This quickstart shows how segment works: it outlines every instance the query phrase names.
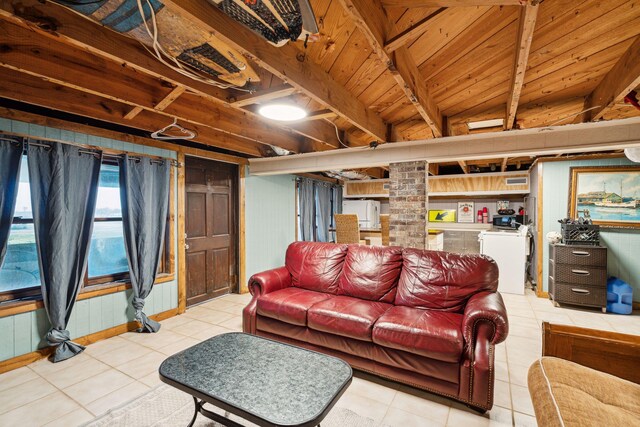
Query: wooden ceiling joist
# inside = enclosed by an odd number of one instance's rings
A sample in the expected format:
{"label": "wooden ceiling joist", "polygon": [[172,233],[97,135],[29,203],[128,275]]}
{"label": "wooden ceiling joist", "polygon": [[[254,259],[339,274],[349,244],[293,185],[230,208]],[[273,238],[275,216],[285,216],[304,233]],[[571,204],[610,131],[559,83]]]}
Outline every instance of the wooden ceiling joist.
{"label": "wooden ceiling joist", "polygon": [[439,9],[425,17],[414,25],[396,35],[393,35],[385,42],[384,47],[385,51],[390,54],[392,52],[414,40],[426,31],[430,21],[441,13],[447,9],[445,8],[439,8]]}
{"label": "wooden ceiling joist", "polygon": [[135,118],[138,114],[144,110],[143,108],[139,106],[135,106],[128,112],[124,115],[124,118],[128,120],[131,120]]}
{"label": "wooden ceiling joist", "polygon": [[[142,111],[136,118],[134,127],[133,122],[123,117],[129,109],[130,105],[40,79],[30,75],[16,72],[0,66],[0,79],[3,83],[0,87],[0,97],[11,99],[60,111],[108,122],[152,132],[169,124],[167,117],[157,112],[146,110]],[[261,156],[264,149],[262,145],[255,141],[236,136],[229,133],[198,125],[188,125],[189,128],[197,132],[197,141],[208,145],[254,156]]]}
{"label": "wooden ceiling joist", "polygon": [[516,51],[514,64],[508,98],[505,125],[505,129],[509,130],[513,128],[518,104],[524,81],[524,79],[536,21],[538,12],[538,4],[523,7],[520,14],[518,34],[516,42]]}
{"label": "wooden ceiling joist", "polygon": [[625,96],[631,91],[640,85],[640,37],[639,35],[618,61],[602,80],[587,99],[585,105],[586,109],[598,107],[590,111],[586,112],[588,121],[594,121],[600,119],[618,103],[622,102]]}
{"label": "wooden ceiling joist", "polygon": [[322,109],[324,110],[319,110],[311,113],[307,115],[308,116],[303,119],[300,120],[302,121],[311,121],[327,119],[335,118],[336,114],[332,111],[328,109]]}
{"label": "wooden ceiling joist", "polygon": [[297,90],[289,85],[279,85],[277,86],[262,90],[257,92],[239,96],[234,100],[230,100],[230,105],[237,107],[244,107],[249,105],[281,98],[291,95]]}
{"label": "wooden ceiling joist", "polygon": [[307,60],[299,60],[300,50],[292,44],[287,44],[281,47],[274,46],[225,14],[212,3],[194,0],[164,0],[165,5],[186,18],[197,23],[222,41],[277,77],[291,85],[315,101],[325,106],[352,123],[352,124],[378,140],[384,140],[386,132],[386,125],[383,120],[337,82],[318,65]]}
{"label": "wooden ceiling joist", "polygon": [[[134,115],[131,108],[149,110],[168,116],[165,120],[169,122],[175,117],[188,123],[196,124],[227,132],[265,144],[276,145],[294,152],[306,151],[302,145],[301,136],[280,129],[262,121],[253,120],[245,113],[217,105],[203,97],[185,92],[184,85],[169,89],[164,86],[161,80],[138,73],[117,63],[99,58],[94,55],[65,44],[41,38],[38,34],[5,21],[0,21],[0,27],[6,49],[0,53],[0,66],[14,71],[31,75],[61,85],[123,103],[131,106],[123,117],[129,118]],[[61,62],[65,62],[65,67],[56,66]]]}
{"label": "wooden ceiling joist", "polygon": [[502,159],[501,170],[501,172],[506,172],[508,164],[509,157],[506,157]]}
{"label": "wooden ceiling joist", "polygon": [[378,0],[371,1],[363,0],[340,0],[345,8],[368,40],[376,54],[387,67],[406,96],[431,129],[435,137],[443,136],[442,127],[442,116],[434,100],[430,95],[414,61],[406,46],[401,46],[396,49],[393,56],[386,52],[384,46],[388,36],[396,32],[395,25],[389,18]]}
{"label": "wooden ceiling joist", "polygon": [[156,111],[163,111],[181,95],[186,91],[186,88],[182,86],[177,86],[170,92],[160,101],[153,107]]}
{"label": "wooden ceiling joist", "polygon": [[465,160],[459,160],[458,163],[462,170],[464,174],[468,174],[469,172],[469,168]]}
{"label": "wooden ceiling joist", "polygon": [[[172,70],[150,55],[138,41],[117,33],[82,16],[64,7],[51,2],[43,3],[37,0],[25,0],[18,2],[0,0],[0,18],[30,30],[50,40],[61,42],[110,60],[120,65],[122,70],[133,69],[164,81],[173,86],[182,86],[220,106],[228,106],[229,92],[211,85],[192,79]],[[281,126],[287,132],[294,132],[304,136],[311,135],[313,140],[327,144],[327,148],[340,146],[329,124],[323,130],[321,125],[311,129],[304,123],[289,127]],[[251,112],[246,112],[239,106],[232,106],[245,114],[251,114],[259,121],[263,120]],[[129,115],[135,118],[136,112],[132,108]],[[328,135],[331,139],[325,142],[322,138]],[[322,133],[318,135],[314,129],[321,129]]]}

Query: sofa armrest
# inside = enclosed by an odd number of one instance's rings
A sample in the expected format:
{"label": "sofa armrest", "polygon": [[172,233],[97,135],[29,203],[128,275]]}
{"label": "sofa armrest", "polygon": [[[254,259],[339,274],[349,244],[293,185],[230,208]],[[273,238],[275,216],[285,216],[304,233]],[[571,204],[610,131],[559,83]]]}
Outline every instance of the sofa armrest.
{"label": "sofa armrest", "polygon": [[291,286],[291,275],[286,267],[281,267],[255,274],[249,279],[248,287],[250,292],[255,298],[259,296],[267,294],[274,291],[286,288]]}
{"label": "sofa armrest", "polygon": [[590,329],[572,326],[551,324],[543,321],[542,328],[542,356],[550,356],[574,362],[584,366],[622,378],[640,385],[640,372],[637,368],[640,361],[640,336],[607,331]]}
{"label": "sofa armrest", "polygon": [[467,303],[464,311],[463,324],[463,336],[468,348],[471,349],[475,339],[476,339],[478,326],[483,323],[489,324],[493,332],[488,338],[490,343],[494,345],[502,342],[506,339],[508,332],[508,322],[506,309],[501,295],[497,292],[481,292],[471,297]]}

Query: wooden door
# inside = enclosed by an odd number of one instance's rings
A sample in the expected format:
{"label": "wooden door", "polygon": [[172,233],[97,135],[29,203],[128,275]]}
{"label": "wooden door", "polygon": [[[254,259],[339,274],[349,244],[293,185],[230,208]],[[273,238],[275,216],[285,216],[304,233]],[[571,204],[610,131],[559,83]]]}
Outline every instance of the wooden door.
{"label": "wooden door", "polygon": [[185,216],[186,243],[187,297],[187,306],[195,304],[237,290],[237,221],[237,181],[238,171],[236,165],[187,157],[185,168],[186,211]]}

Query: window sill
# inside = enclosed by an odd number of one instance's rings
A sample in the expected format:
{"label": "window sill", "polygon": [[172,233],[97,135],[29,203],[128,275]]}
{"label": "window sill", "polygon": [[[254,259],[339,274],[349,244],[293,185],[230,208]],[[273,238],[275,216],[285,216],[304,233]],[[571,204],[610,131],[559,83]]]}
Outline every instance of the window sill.
{"label": "window sill", "polygon": [[[131,283],[128,281],[120,281],[116,282],[108,283],[93,286],[81,290],[77,298],[78,301],[119,292],[131,289]],[[0,318],[22,313],[33,311],[44,307],[44,302],[40,299],[24,301],[12,301],[4,303],[0,303]],[[154,286],[159,284],[173,281],[175,278],[175,274],[159,274],[155,281]]]}

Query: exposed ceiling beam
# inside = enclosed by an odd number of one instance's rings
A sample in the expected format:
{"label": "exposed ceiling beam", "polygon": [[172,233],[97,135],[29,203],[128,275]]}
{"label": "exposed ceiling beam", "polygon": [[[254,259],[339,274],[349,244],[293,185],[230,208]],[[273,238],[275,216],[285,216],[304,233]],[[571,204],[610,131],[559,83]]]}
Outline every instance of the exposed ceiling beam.
{"label": "exposed ceiling beam", "polygon": [[298,61],[300,50],[292,44],[287,44],[281,47],[274,46],[225,14],[210,2],[191,0],[164,0],[165,6],[195,22],[225,43],[277,77],[288,83],[315,101],[330,109],[376,139],[385,141],[386,125],[382,119],[350,93],[347,89],[336,81],[318,65],[308,60]]}
{"label": "exposed ceiling beam", "polygon": [[[43,3],[38,0],[23,0],[16,2],[0,0],[0,17],[8,21],[37,32],[39,36],[67,44],[108,59],[121,65],[123,69],[133,69],[167,82],[173,86],[183,86],[196,93],[221,106],[229,106],[228,99],[231,95],[230,92],[192,79],[176,72],[152,57],[138,41],[122,35],[88,19],[71,10],[52,2]],[[303,124],[292,126],[278,125],[287,131],[292,131],[304,136],[310,135],[313,140],[328,144],[329,147],[338,147],[339,144],[330,126],[318,135]],[[321,139],[326,135],[333,135],[332,139],[325,141]],[[254,116],[260,122],[262,117]],[[238,110],[242,111],[240,106],[235,106]],[[136,112],[130,111],[134,117]]]}
{"label": "exposed ceiling beam", "polygon": [[422,77],[419,72],[417,67],[406,46],[399,46],[392,56],[383,49],[388,36],[396,32],[395,25],[389,18],[378,0],[340,0],[345,8],[368,40],[374,50],[384,64],[386,64],[397,83],[425,121],[429,126],[436,137],[442,137],[442,116],[435,102],[429,93]]}
{"label": "exposed ceiling beam", "polygon": [[184,86],[176,86],[173,90],[166,95],[162,100],[155,104],[153,108],[157,111],[163,111],[181,95],[187,90]]}
{"label": "exposed ceiling beam", "polygon": [[[0,52],[0,66],[62,85],[123,103],[131,106],[123,116],[133,121],[138,114],[130,109],[138,107],[168,116],[165,120],[169,123],[174,116],[188,123],[206,126],[266,144],[277,145],[294,152],[306,151],[300,136],[291,132],[287,132],[265,122],[253,120],[244,112],[214,104],[208,99],[192,94],[185,94],[184,85],[168,89],[161,80],[139,73],[131,69],[65,44],[40,37],[34,32],[0,19],[0,31],[5,49]],[[58,66],[62,61],[66,66]]]}
{"label": "exposed ceiling beam", "polygon": [[528,5],[522,8],[520,13],[518,34],[516,42],[516,52],[507,105],[505,125],[505,129],[509,130],[513,128],[517,109],[524,80],[534,30],[538,11],[538,4],[534,5]]}
{"label": "exposed ceiling beam", "polygon": [[640,147],[640,116],[634,118],[549,127],[544,129],[529,129],[506,132],[476,134],[379,145],[376,149],[353,148],[295,155],[274,159],[250,159],[251,174],[262,175],[280,174],[338,169],[362,168],[376,166],[385,166],[391,163],[421,161],[432,163],[456,162],[461,159],[467,161],[508,157],[513,158],[533,156],[554,155],[560,153],[584,153],[622,149],[630,147]]}
{"label": "exposed ceiling beam", "polygon": [[332,111],[328,109],[322,109],[324,110],[319,110],[311,113],[307,115],[308,116],[300,120],[302,121],[310,121],[328,119],[335,118],[337,115]]}
{"label": "exposed ceiling beam", "polygon": [[621,102],[628,93],[640,85],[640,36],[638,36],[632,44],[612,68],[605,76],[588,98],[585,106],[588,108],[599,107],[586,113],[588,120],[592,121],[601,119],[615,104]]}
{"label": "exposed ceiling beam", "polygon": [[501,168],[501,172],[505,172],[507,169],[508,162],[509,158],[508,157],[504,157],[502,161]]}
{"label": "exposed ceiling beam", "polygon": [[520,6],[529,2],[531,0],[381,0],[381,3],[386,7],[414,8],[421,7],[444,7],[473,6],[484,6],[507,5]]}
{"label": "exposed ceiling beam", "polygon": [[428,28],[429,21],[431,20],[447,9],[445,8],[440,8],[410,27],[396,35],[391,35],[384,45],[384,49],[388,54],[392,52],[414,40],[426,31]]}
{"label": "exposed ceiling beam", "polygon": [[429,163],[428,166],[428,173],[433,176],[437,176],[439,173],[439,165],[436,163]]}
{"label": "exposed ceiling beam", "polygon": [[[248,158],[219,152],[201,143],[196,147],[186,147],[175,142],[155,140],[147,137],[135,135],[130,132],[117,131],[78,122],[71,118],[61,119],[0,106],[0,117],[15,121],[73,132],[100,137],[108,138],[141,146],[152,146],[158,148],[172,150],[181,149],[188,155],[207,156],[220,161],[242,165],[248,165]],[[0,130],[24,136],[30,135],[22,133],[18,127],[4,129]],[[82,143],[87,142],[76,139],[68,142]],[[133,150],[139,151],[140,147]],[[123,151],[129,151],[126,147]],[[47,139],[58,139],[49,137]],[[66,136],[60,139],[65,140]]]}
{"label": "exposed ceiling beam", "polygon": [[138,114],[144,110],[143,108],[139,106],[134,106],[129,112],[125,114],[124,118],[128,120],[131,120],[135,118]]}
{"label": "exposed ceiling beam", "polygon": [[[130,105],[53,83],[25,74],[16,72],[12,70],[0,67],[0,79],[3,83],[0,87],[0,97],[11,99],[60,111],[152,132],[168,125],[167,117],[149,110],[142,111],[135,119],[135,123],[123,117],[129,111]],[[238,137],[234,135],[199,125],[188,125],[187,127],[197,132],[198,136],[195,140],[204,144],[254,156],[262,156],[263,146],[255,141]]]}
{"label": "exposed ceiling beam", "polygon": [[235,100],[231,99],[229,103],[235,107],[241,107],[288,96],[296,92],[296,89],[288,85],[279,85],[277,86],[262,90],[257,92],[239,96]]}
{"label": "exposed ceiling beam", "polygon": [[468,174],[469,172],[469,168],[466,162],[467,161],[462,160],[458,160],[458,163],[462,170],[464,174]]}

